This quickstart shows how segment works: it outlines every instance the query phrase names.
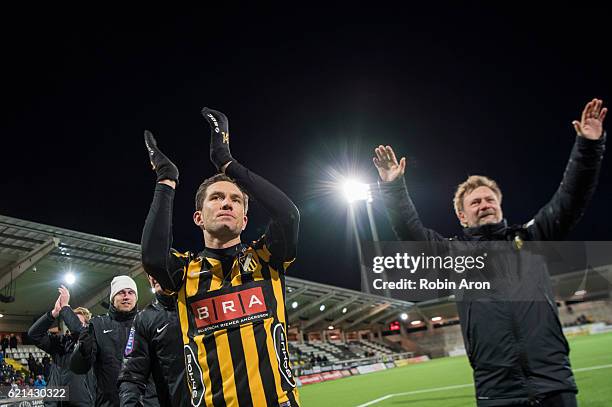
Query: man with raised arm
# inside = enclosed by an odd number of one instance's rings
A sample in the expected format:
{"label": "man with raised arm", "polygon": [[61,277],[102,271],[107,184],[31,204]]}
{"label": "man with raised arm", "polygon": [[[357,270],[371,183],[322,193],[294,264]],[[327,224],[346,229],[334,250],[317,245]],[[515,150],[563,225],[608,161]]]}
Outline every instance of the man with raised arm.
{"label": "man with raised arm", "polygon": [[[516,292],[534,292],[533,300],[506,298],[496,298],[494,293],[483,299],[457,301],[457,305],[466,349],[473,372],[478,406],[530,405],[564,407],[576,406],[576,386],[569,359],[569,346],[563,334],[551,285],[545,264],[530,264],[518,280],[509,274],[505,276],[507,285],[517,287]],[[607,110],[599,99],[594,99],[584,107],[581,119],[572,122],[577,135],[561,184],[552,198],[530,221],[522,225],[509,226],[504,218],[501,206],[502,194],[496,182],[485,176],[471,176],[457,188],[454,199],[454,209],[460,223],[464,228],[461,235],[453,239],[463,241],[515,241],[519,248],[522,241],[549,241],[562,240],[580,219],[595,190],[605,147],[603,123]],[[380,187],[390,220],[398,239],[406,241],[443,241],[448,240],[436,232],[424,227],[410,198],[403,177],[406,165],[405,157],[398,162],[392,148],[382,145],[376,148],[373,160],[381,179]],[[519,260],[514,256],[507,259],[509,264]]]}
{"label": "man with raised arm", "polygon": [[[37,347],[49,354],[53,361],[48,378],[48,387],[68,387],[68,401],[46,401],[45,406],[68,406],[89,407],[94,403],[95,383],[91,369],[86,374],[78,375],[73,373],[69,368],[71,355],[78,340],[80,332],[86,328],[91,316],[90,311],[83,307],[79,307],[73,310],[70,306],[70,294],[68,289],[63,285],[58,288],[59,295],[52,310],[42,315],[28,330],[28,335]],[[48,332],[58,318],[62,319],[70,331],[65,334],[53,334]],[[33,368],[29,369],[33,375]]]}
{"label": "man with raised arm", "polygon": [[[179,173],[177,167],[160,151],[151,133],[145,131],[145,140],[151,163],[157,175],[157,185],[142,235],[142,260],[145,271],[156,279],[166,291],[177,292],[180,323],[184,347],[187,379],[192,406],[298,406],[299,402],[295,379],[290,368],[286,332],[287,315],[285,307],[285,272],[296,256],[299,216],[297,208],[282,191],[235,160],[230,154],[228,123],[225,114],[205,108],[201,111],[211,128],[210,159],[220,173],[205,180],[196,193],[193,221],[202,232],[204,247],[200,252],[178,252],[172,248],[172,206]],[[243,243],[240,236],[247,224],[248,200],[256,199],[271,217],[265,235],[253,242]]]}

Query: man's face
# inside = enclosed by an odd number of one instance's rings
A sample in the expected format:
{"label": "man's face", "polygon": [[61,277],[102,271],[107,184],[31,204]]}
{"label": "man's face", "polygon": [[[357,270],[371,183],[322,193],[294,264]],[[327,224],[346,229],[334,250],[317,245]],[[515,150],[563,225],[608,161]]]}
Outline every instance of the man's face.
{"label": "man's face", "polygon": [[214,237],[224,239],[230,239],[239,236],[246,226],[247,222],[247,218],[245,212],[245,204],[242,191],[233,183],[226,181],[220,181],[210,185],[207,189],[206,194],[201,211],[194,212],[194,222],[204,230]]}
{"label": "man's face", "polygon": [[113,304],[116,309],[121,312],[128,312],[132,310],[136,305],[136,294],[134,290],[126,288],[119,291],[113,298]]}
{"label": "man's face", "polygon": [[163,291],[162,287],[159,284],[152,276],[150,276],[148,277],[150,284],[151,288],[153,288],[155,293],[159,293]]}
{"label": "man's face", "polygon": [[485,186],[480,186],[463,197],[463,210],[459,212],[458,217],[462,225],[469,227],[479,226],[481,225],[497,223],[501,222],[503,215],[498,196],[489,188]]}

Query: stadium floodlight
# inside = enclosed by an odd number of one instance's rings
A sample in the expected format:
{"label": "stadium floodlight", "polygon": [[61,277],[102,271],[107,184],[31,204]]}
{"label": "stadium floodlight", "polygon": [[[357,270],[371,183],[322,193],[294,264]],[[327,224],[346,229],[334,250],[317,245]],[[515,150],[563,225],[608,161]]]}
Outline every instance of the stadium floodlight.
{"label": "stadium floodlight", "polygon": [[369,184],[363,183],[356,180],[348,180],[343,184],[343,189],[345,196],[349,203],[356,201],[365,201],[370,202],[372,201],[372,197]]}
{"label": "stadium floodlight", "polygon": [[586,286],[588,273],[592,269],[590,265],[587,265],[586,270],[585,268],[584,274],[579,285],[576,289],[574,293],[575,298],[576,297],[582,297],[587,294]]}
{"label": "stadium floodlight", "polygon": [[325,310],[326,306],[323,304],[322,304],[319,309],[320,309],[321,313],[322,312]]}
{"label": "stadium floodlight", "polygon": [[297,301],[293,301],[291,305],[292,309],[296,309],[298,306],[299,305]]}
{"label": "stadium floodlight", "polygon": [[410,324],[414,326],[418,325],[422,323],[422,321],[418,320],[413,320],[415,321],[411,321]]}
{"label": "stadium floodlight", "polygon": [[345,314],[347,312],[347,308],[345,306],[342,310],[342,314]]}
{"label": "stadium floodlight", "polygon": [[0,318],[3,318],[5,316],[2,314],[0,314]]}
{"label": "stadium floodlight", "polygon": [[[373,217],[371,205],[372,200],[372,195],[370,185],[350,178],[345,178],[342,188],[346,199],[349,204],[349,216],[356,243],[358,256],[360,259],[362,255],[361,241],[359,235],[353,202],[358,201],[365,201],[372,235],[373,241],[379,241],[378,236]],[[368,275],[368,271],[364,264],[361,264],[361,274],[362,284],[367,281]],[[370,288],[369,284],[364,284],[362,288],[366,293],[370,293]]]}
{"label": "stadium floodlight", "polygon": [[402,313],[400,316],[401,319],[404,320],[404,321],[408,319],[408,314],[406,313]]}
{"label": "stadium floodlight", "polygon": [[431,320],[433,322],[441,321],[442,319],[442,317],[436,316],[437,317],[432,317]]}
{"label": "stadium floodlight", "polygon": [[328,326],[329,331],[330,330],[333,330],[335,328],[333,327],[335,326],[332,325]]}
{"label": "stadium floodlight", "polygon": [[64,276],[64,282],[69,285],[70,285],[74,284],[76,280],[76,276],[71,272],[67,272]]}

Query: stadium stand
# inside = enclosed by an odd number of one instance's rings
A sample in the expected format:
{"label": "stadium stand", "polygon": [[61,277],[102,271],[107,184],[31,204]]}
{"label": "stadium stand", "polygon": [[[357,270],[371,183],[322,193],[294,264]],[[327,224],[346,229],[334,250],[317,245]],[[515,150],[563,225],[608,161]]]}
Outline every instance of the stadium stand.
{"label": "stadium stand", "polygon": [[30,353],[32,354],[35,360],[42,363],[42,360],[45,356],[50,358],[50,355],[40,349],[34,345],[18,345],[18,349],[7,349],[5,353],[5,358],[9,358],[14,360],[25,366],[29,365],[27,359]]}

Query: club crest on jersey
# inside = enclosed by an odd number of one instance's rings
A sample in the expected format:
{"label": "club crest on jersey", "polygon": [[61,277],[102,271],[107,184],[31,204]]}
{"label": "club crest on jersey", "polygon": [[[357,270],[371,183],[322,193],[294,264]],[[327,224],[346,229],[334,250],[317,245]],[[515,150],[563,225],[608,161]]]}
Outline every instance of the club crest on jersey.
{"label": "club crest on jersey", "polygon": [[514,244],[517,250],[521,250],[524,244],[524,242],[518,234],[514,237]]}
{"label": "club crest on jersey", "polygon": [[134,343],[135,332],[135,328],[131,327],[127,343],[125,348],[124,355],[127,356],[133,351]]}
{"label": "club crest on jersey", "polygon": [[258,265],[257,260],[254,259],[253,253],[250,253],[246,256],[240,256],[238,260],[242,270],[245,273],[252,273],[256,271]]}

